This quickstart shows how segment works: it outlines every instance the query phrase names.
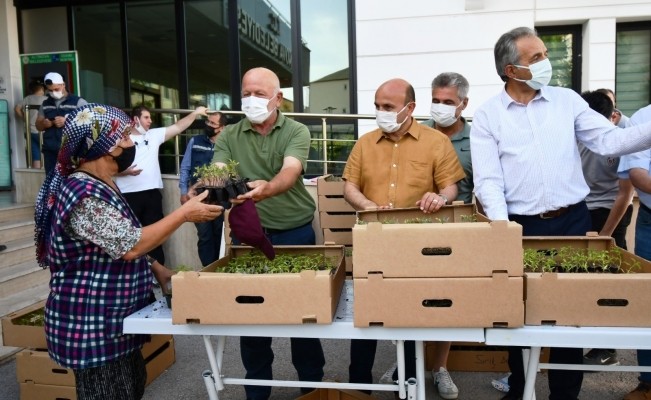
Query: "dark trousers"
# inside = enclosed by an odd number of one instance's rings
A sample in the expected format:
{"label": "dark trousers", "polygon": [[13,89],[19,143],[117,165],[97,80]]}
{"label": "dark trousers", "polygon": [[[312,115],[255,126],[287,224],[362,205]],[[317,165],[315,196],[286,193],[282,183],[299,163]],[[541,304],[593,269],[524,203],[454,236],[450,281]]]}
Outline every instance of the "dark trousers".
{"label": "dark trousers", "polygon": [[[591,230],[591,217],[584,201],[570,207],[566,213],[555,218],[543,219],[537,216],[529,216],[509,215],[509,219],[523,225],[523,236],[582,236]],[[584,371],[558,370],[549,370],[548,378],[550,393],[549,400],[577,400],[581,388]],[[521,348],[512,346],[509,350],[508,364],[512,374],[509,377],[510,393],[521,394],[524,389],[525,379]],[[583,364],[583,348],[552,348],[550,352],[550,363]],[[559,307],[566,306],[559,298],[558,303]]]}
{"label": "dark trousers", "polygon": [[[143,191],[127,193],[122,193],[143,227],[150,225],[160,220],[164,217],[162,207],[162,194],[160,189],[152,189]],[[165,257],[162,246],[158,246],[149,252],[148,254],[162,264],[165,265]]]}
{"label": "dark trousers", "polygon": [[198,240],[197,244],[199,257],[203,266],[207,266],[218,259],[220,254],[222,235],[222,231],[224,220],[223,214],[211,222],[195,223],[197,231]]}
{"label": "dark trousers", "polygon": [[[325,359],[320,340],[313,338],[290,338],[292,358],[292,363],[297,371],[299,381],[321,381],[324,375],[323,368],[325,364]],[[272,339],[268,337],[240,337],[240,348],[243,364],[246,370],[246,379],[254,379],[271,380],[273,376],[272,369],[272,363],[275,358],[271,347]],[[296,228],[283,231],[269,231],[265,234],[273,245],[315,245],[315,235],[311,223]],[[245,385],[246,400],[267,400],[271,393],[271,386],[255,386]],[[312,390],[311,388],[301,388],[301,393],[306,393]],[[232,244],[240,244],[234,238]]]}
{"label": "dark trousers", "polygon": [[[629,205],[629,206],[611,235],[615,241],[617,246],[624,249],[627,249],[626,234],[627,229],[631,222],[633,210],[633,204]],[[592,223],[592,230],[598,232],[603,228],[610,212],[610,209],[604,208],[599,208],[590,210],[590,214]]]}
{"label": "dark trousers", "polygon": [[[377,340],[351,339],[350,349],[349,383],[373,383],[372,371],[377,345]],[[405,341],[404,348],[405,370],[405,375],[406,379],[412,378],[416,377],[415,341]],[[397,380],[397,369],[393,374],[392,379]],[[365,393],[369,394],[372,392],[364,390]]]}

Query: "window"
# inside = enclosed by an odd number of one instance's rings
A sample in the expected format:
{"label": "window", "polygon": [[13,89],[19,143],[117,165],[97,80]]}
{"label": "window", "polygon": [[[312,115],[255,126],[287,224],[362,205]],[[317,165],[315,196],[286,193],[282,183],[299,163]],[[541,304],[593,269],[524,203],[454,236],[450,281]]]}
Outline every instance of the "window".
{"label": "window", "polygon": [[553,68],[553,76],[550,85],[555,86],[570,88],[578,92],[581,90],[580,78],[581,64],[581,26],[555,26],[553,27],[540,27],[536,28],[540,38],[545,44],[548,50],[548,56]]}
{"label": "window", "polygon": [[649,82],[651,74],[651,22],[644,23],[618,24],[617,28],[616,51],[616,85],[615,90],[617,101],[617,106],[623,114],[629,116],[651,102],[650,86]]}

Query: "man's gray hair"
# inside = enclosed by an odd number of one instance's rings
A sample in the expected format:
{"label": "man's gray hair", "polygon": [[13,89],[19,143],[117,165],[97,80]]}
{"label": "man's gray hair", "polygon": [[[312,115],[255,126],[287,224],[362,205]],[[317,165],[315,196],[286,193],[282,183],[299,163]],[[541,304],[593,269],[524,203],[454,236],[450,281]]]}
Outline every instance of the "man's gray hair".
{"label": "man's gray hair", "polygon": [[468,95],[469,89],[469,84],[466,78],[462,75],[458,73],[452,72],[443,72],[435,77],[431,85],[432,90],[438,88],[453,87],[457,88],[458,97],[462,100],[466,99]]}
{"label": "man's gray hair", "polygon": [[516,41],[524,37],[537,37],[538,35],[534,29],[527,27],[519,27],[505,33],[499,38],[495,45],[494,51],[495,65],[498,74],[503,81],[506,82],[508,78],[504,71],[507,65],[519,64],[519,53],[516,45]]}

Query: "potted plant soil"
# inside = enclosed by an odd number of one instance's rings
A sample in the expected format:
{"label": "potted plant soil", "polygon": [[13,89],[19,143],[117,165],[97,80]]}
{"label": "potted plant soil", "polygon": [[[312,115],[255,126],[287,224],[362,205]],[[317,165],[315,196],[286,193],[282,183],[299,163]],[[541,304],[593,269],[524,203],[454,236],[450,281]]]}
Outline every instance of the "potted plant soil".
{"label": "potted plant soil", "polygon": [[198,178],[198,184],[195,190],[199,194],[206,190],[209,191],[208,197],[203,201],[209,204],[215,204],[224,206],[224,208],[230,208],[229,198],[234,198],[249,191],[247,184],[248,178],[241,178],[236,167],[240,164],[232,159],[224,166],[218,166],[213,163],[198,167],[193,175]]}
{"label": "potted plant soil", "polygon": [[227,168],[218,166],[215,164],[211,163],[203,166],[197,167],[194,176],[198,178],[198,184],[195,190],[198,195],[204,191],[208,191],[208,195],[204,201],[205,203],[210,204],[222,205],[226,208],[230,207],[229,196],[225,189],[229,179]]}
{"label": "potted plant soil", "polygon": [[226,171],[228,175],[228,180],[225,187],[230,199],[231,198],[235,198],[239,195],[247,193],[250,189],[248,187],[247,182],[249,181],[248,178],[243,178],[239,175],[238,168],[239,163],[233,160],[229,160],[225,167]]}

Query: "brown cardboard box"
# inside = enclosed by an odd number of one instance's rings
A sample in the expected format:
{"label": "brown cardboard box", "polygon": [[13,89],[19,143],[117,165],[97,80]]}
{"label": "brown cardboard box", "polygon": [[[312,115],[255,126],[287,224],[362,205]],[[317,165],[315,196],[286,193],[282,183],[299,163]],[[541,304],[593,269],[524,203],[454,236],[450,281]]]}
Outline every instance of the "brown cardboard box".
{"label": "brown cardboard box", "polygon": [[375,400],[376,398],[358,391],[352,390],[347,390],[327,389],[321,388],[309,393],[299,397],[295,400]]}
{"label": "brown cardboard box", "polygon": [[69,386],[75,386],[75,377],[73,371],[70,369],[62,367],[55,363],[49,356],[47,351],[26,349],[16,354],[16,376],[18,383],[31,382],[42,385]]}
{"label": "brown cardboard box", "polygon": [[[75,378],[72,370],[58,365],[50,358],[47,351],[26,349],[16,354],[16,375],[18,383],[33,383],[39,385],[62,387],[69,386],[75,387]],[[143,346],[142,353],[146,363],[147,375],[146,385],[148,385],[175,362],[174,338],[170,335],[152,335],[152,340]]]}
{"label": "brown cardboard box", "polygon": [[[503,221],[491,222],[475,211],[473,205],[453,205],[441,208],[438,212],[426,215],[416,208],[358,212],[358,218],[368,223],[355,225],[353,229],[353,260],[355,267],[353,273],[354,278],[364,278],[372,274],[381,273],[385,278],[488,277],[495,272],[506,271],[509,276],[523,276],[522,253],[522,227],[518,223]],[[403,223],[407,218],[424,218],[443,219],[445,223]],[[464,222],[465,217],[474,216],[478,222]],[[397,223],[383,223],[376,221],[391,220]]]}
{"label": "brown cardboard box", "polygon": [[143,347],[143,357],[145,358],[147,374],[146,387],[170,367],[175,363],[175,353],[174,340],[170,339],[147,357],[144,356],[145,351],[145,347]]}
{"label": "brown cardboard box", "polygon": [[[487,346],[482,343],[454,342],[451,347],[447,362],[447,370],[452,371],[475,372],[509,372],[508,359],[508,352],[506,348],[501,346]],[[434,346],[432,342],[425,342],[425,362],[427,371],[433,369]],[[549,348],[542,348],[540,356],[540,362],[545,363],[549,361]]]}
{"label": "brown cardboard box", "polygon": [[352,229],[356,222],[357,217],[355,212],[344,212],[333,211],[329,212],[320,212],[320,224],[321,228],[343,228]]}
{"label": "brown cardboard box", "polygon": [[331,242],[340,245],[344,245],[349,246],[353,244],[352,229],[348,228],[324,228],[323,231],[324,243]]}
{"label": "brown cardboard box", "polygon": [[332,212],[330,211],[338,212],[355,212],[355,209],[343,198],[343,192],[338,195],[318,196],[318,208],[320,212]]}
{"label": "brown cardboard box", "polygon": [[38,384],[30,381],[20,383],[20,400],[75,400],[77,399],[75,386],[59,386]]}
{"label": "brown cardboard box", "polygon": [[524,322],[523,277],[510,277],[505,273],[497,273],[490,277],[462,278],[385,278],[379,274],[371,274],[365,279],[354,278],[354,327],[380,326],[391,327],[501,327],[513,328],[522,326]]}
{"label": "brown cardboard box", "polygon": [[276,253],[301,254],[323,254],[336,260],[336,269],[332,271],[304,271],[300,273],[248,275],[217,272],[219,268],[227,265],[231,258],[251,252],[253,248],[242,246],[232,246],[230,254],[197,272],[181,272],[172,277],[173,295],[172,320],[174,324],[198,323],[203,324],[299,324],[306,323],[331,324],[345,279],[344,246],[274,246]]}
{"label": "brown cardboard box", "polygon": [[[525,323],[529,325],[600,326],[611,327],[651,327],[651,315],[648,311],[648,307],[651,302],[651,262],[621,249],[622,259],[625,264],[638,263],[640,268],[637,272],[616,274],[598,273],[526,273],[526,316]],[[558,249],[568,246],[580,249],[593,249],[600,250],[609,249],[615,246],[614,241],[609,237],[585,237],[523,237],[523,247],[541,250]],[[616,306],[612,303],[606,300],[616,300]]]}
{"label": "brown cardboard box", "polygon": [[318,196],[343,196],[343,192],[344,182],[341,178],[330,174],[319,177],[317,180],[317,192]]}
{"label": "brown cardboard box", "polygon": [[45,299],[35,304],[12,313],[2,318],[2,322],[3,346],[24,347],[42,349],[46,349],[47,345],[43,325],[39,326],[23,325],[19,324],[21,317],[45,307]]}

